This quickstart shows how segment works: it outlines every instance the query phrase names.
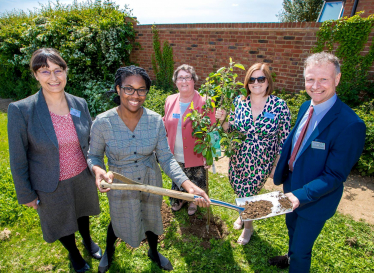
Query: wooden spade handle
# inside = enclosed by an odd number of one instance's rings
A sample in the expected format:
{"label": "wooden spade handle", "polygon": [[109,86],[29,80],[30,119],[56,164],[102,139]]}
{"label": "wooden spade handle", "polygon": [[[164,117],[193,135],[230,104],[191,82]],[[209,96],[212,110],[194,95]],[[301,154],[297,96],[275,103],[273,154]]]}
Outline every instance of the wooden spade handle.
{"label": "wooden spade handle", "polygon": [[133,190],[146,192],[155,194],[160,195],[167,196],[179,199],[186,200],[191,202],[195,200],[195,198],[193,194],[181,192],[173,190],[166,189],[159,187],[147,185],[130,184],[110,183],[106,183],[103,179],[99,185],[103,188],[109,188],[115,190]]}

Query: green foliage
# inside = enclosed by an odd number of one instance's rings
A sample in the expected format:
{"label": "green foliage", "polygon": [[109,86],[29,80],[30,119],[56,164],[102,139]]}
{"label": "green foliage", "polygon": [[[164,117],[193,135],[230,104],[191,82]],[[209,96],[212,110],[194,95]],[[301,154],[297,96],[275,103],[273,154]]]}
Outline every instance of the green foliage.
{"label": "green foliage", "polygon": [[164,110],[165,102],[167,97],[173,93],[169,91],[165,91],[161,89],[157,89],[157,87],[153,86],[151,86],[149,93],[148,92],[146,100],[143,105],[147,108],[156,112],[162,116],[164,116]]}
{"label": "green foliage", "polygon": [[286,93],[284,89],[280,91],[279,90],[275,90],[274,95],[275,95],[282,99],[286,102],[291,114],[291,128],[294,126],[297,118],[297,115],[301,105],[306,101],[310,100],[309,96],[305,90],[302,90],[298,93]]}
{"label": "green foliage", "polygon": [[356,168],[362,176],[369,175],[373,175],[374,171],[374,100],[369,101],[371,102],[367,102],[360,106],[355,109],[354,110],[361,119],[365,122],[366,127],[366,136],[364,150],[359,160]]}
{"label": "green foliage", "polygon": [[323,2],[323,0],[283,0],[283,8],[277,16],[280,22],[309,22],[316,21],[321,10]]}
{"label": "green foliage", "polygon": [[203,111],[200,113],[194,109],[193,102],[191,105],[192,112],[187,114],[185,118],[190,118],[192,122],[193,136],[197,139],[195,142],[194,152],[201,153],[206,160],[207,165],[213,165],[213,156],[217,150],[211,145],[211,137],[209,133],[217,131],[221,137],[220,143],[224,150],[226,156],[230,157],[234,153],[236,146],[244,140],[245,136],[237,131],[225,132],[218,120],[215,124],[212,124],[208,114],[214,111],[214,108],[226,110],[227,113],[235,109],[233,102],[236,96],[240,94],[246,96],[247,92],[242,83],[236,80],[238,75],[232,71],[235,68],[245,70],[244,66],[240,64],[235,64],[230,57],[229,68],[224,67],[220,68],[216,73],[211,73],[206,79],[206,83],[202,85],[199,91],[201,95],[206,96],[206,104],[202,106]]}
{"label": "green foliage", "polygon": [[161,47],[159,39],[159,35],[157,27],[154,25],[152,26],[153,40],[153,46],[154,52],[152,55],[152,65],[156,78],[156,85],[157,87],[166,91],[173,90],[174,86],[172,79],[174,69],[173,50],[171,46],[169,45],[168,41],[165,41],[161,52]]}
{"label": "green foliage", "polygon": [[317,44],[313,51],[320,52],[326,49],[329,51],[336,50],[335,55],[342,61],[341,68],[342,76],[339,84],[337,88],[337,93],[339,94],[339,98],[352,107],[359,105],[362,100],[370,99],[374,94],[374,84],[369,82],[368,77],[368,72],[373,64],[374,60],[374,36],[371,42],[369,52],[364,55],[363,52],[365,45],[368,41],[370,33],[374,30],[374,15],[371,15],[366,18],[362,18],[359,13],[351,18],[346,17],[336,20],[325,21],[317,33]]}
{"label": "green foliage", "polygon": [[0,20],[0,76],[0,96],[6,98],[21,99],[37,91],[37,83],[32,77],[28,66],[32,53],[40,47],[52,47],[59,51],[69,67],[68,80],[66,91],[79,96],[83,96],[86,83],[95,81],[104,82],[111,80],[117,68],[124,63],[129,63],[129,56],[134,44],[135,33],[132,23],[127,21],[129,14],[127,10],[120,10],[113,1],[75,2],[71,5],[63,5],[58,2],[54,4],[50,2],[36,10],[27,14],[23,12],[6,13],[1,15]]}
{"label": "green foliage", "polygon": [[98,81],[92,80],[85,84],[85,88],[82,92],[88,104],[91,117],[96,117],[97,115],[110,109],[117,105],[112,100],[114,96],[117,96],[117,94],[108,95],[107,91],[109,91],[113,83],[108,81],[108,82],[103,81],[103,82]]}

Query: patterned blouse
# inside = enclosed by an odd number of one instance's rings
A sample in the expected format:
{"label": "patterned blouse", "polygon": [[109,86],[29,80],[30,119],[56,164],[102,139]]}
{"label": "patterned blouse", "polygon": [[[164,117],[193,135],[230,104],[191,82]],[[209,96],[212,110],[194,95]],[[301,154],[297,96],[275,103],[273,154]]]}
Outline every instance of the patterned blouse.
{"label": "patterned blouse", "polygon": [[236,194],[240,197],[248,197],[257,194],[260,190],[271,172],[275,159],[281,152],[283,144],[289,133],[290,129],[290,112],[284,100],[270,94],[262,112],[254,121],[252,114],[250,96],[243,100],[239,95],[234,101],[235,111],[231,113],[229,121],[230,126],[230,130],[236,130],[244,134],[246,138],[238,147],[234,155],[230,158],[229,171],[229,176],[230,182]]}
{"label": "patterned blouse", "polygon": [[74,124],[71,117],[70,113],[66,115],[61,116],[50,112],[51,118],[58,142],[59,148],[59,155],[60,171],[59,182],[73,177],[79,174],[88,167],[80,146],[79,140],[76,131]]}

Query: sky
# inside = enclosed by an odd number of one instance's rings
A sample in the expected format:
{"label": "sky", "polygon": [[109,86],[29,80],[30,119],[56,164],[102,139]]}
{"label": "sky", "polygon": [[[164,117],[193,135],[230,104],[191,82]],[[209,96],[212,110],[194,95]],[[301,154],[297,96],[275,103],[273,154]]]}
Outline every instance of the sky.
{"label": "sky", "polygon": [[[115,0],[116,4],[123,8],[125,2],[132,11],[132,15],[138,18],[139,24],[158,24],[181,23],[196,23],[243,22],[279,22],[276,16],[282,8],[283,0],[191,0],[187,1],[173,0]],[[35,7],[40,7],[40,4],[46,4],[49,0],[0,0],[0,13],[15,10],[33,11]],[[71,4],[74,0],[60,0],[59,2],[63,4]]]}

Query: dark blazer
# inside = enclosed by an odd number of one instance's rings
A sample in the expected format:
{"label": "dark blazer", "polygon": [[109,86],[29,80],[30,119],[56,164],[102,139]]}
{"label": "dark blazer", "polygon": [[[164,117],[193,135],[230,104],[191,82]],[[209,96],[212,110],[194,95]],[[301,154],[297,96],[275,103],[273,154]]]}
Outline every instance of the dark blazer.
{"label": "dark blazer", "polygon": [[[10,104],[8,108],[8,135],[9,143],[10,165],[19,204],[25,204],[30,202],[37,198],[36,190],[46,192],[52,192],[58,187],[60,169],[59,162],[59,151],[58,142],[47,105],[41,89],[39,92],[22,100]],[[80,117],[71,114],[79,140],[81,148],[86,159],[89,144],[89,140],[90,128],[92,123],[86,101],[84,99],[65,93],[69,109],[73,108],[80,111]]]}
{"label": "dark blazer", "polygon": [[[295,210],[301,217],[312,220],[326,220],[333,216],[340,201],[343,191],[343,183],[346,179],[355,163],[358,161],[364,147],[366,127],[364,123],[350,107],[337,98],[336,102],[319,123],[307,141],[295,163],[293,173],[289,172],[288,162],[291,155],[292,139],[301,120],[310,105],[310,101],[304,103],[300,108],[295,126],[284,143],[282,153],[274,174],[274,183],[277,185],[283,184],[285,194],[290,191],[300,200],[300,207]],[[317,149],[312,147],[312,141],[320,142],[325,144],[325,149]]]}

